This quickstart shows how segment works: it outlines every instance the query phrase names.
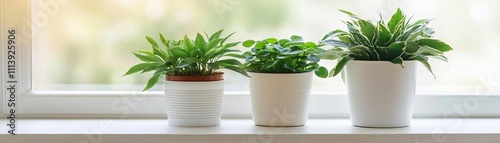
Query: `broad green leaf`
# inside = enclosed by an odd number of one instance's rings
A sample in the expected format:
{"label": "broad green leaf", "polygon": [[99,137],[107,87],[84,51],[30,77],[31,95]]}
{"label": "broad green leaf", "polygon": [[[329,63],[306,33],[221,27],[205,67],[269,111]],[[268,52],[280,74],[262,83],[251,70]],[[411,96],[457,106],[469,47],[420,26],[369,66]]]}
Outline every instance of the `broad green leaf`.
{"label": "broad green leaf", "polygon": [[403,59],[401,57],[397,57],[391,60],[389,61],[394,64],[398,64],[401,65],[402,68],[404,68],[403,63]]}
{"label": "broad green leaf", "polygon": [[325,35],[322,39],[322,41],[327,39],[331,37],[338,37],[336,36],[346,34],[348,33],[342,30],[338,29],[333,31],[332,31]]}
{"label": "broad green leaf", "polygon": [[223,59],[225,60],[220,60],[216,62],[214,62],[222,66],[238,66],[243,64],[239,61],[234,59]]}
{"label": "broad green leaf", "polygon": [[280,39],[278,42],[279,45],[284,45],[289,42],[291,41],[287,39]]}
{"label": "broad green leaf", "polygon": [[341,35],[337,37],[339,38],[338,39],[341,41],[350,45],[355,45],[354,41],[353,41],[349,35]]}
{"label": "broad green leaf", "polygon": [[247,77],[250,77],[247,72],[240,68],[235,66],[228,66],[224,67],[224,68],[234,71],[243,75]]}
{"label": "broad green leaf", "polygon": [[253,40],[247,40],[242,43],[243,46],[248,48],[253,46],[255,43],[255,41]]}
{"label": "broad green leaf", "polygon": [[223,29],[222,29],[218,31],[213,34],[209,37],[209,41],[211,41],[220,37],[221,33],[225,30]]}
{"label": "broad green leaf", "polygon": [[316,55],[312,54],[311,54],[307,56],[307,60],[308,60],[312,62],[319,62],[320,61],[320,57]]}
{"label": "broad green leaf", "polygon": [[179,57],[184,58],[185,58],[189,56],[189,52],[188,54],[184,49],[178,48],[174,48],[170,50],[172,51],[172,52]]}
{"label": "broad green leaf", "polygon": [[371,41],[371,39],[373,39],[376,35],[375,36],[376,32],[376,28],[374,24],[368,21],[364,20],[359,19],[361,20],[358,20],[358,24],[360,28],[361,33],[365,36]]}
{"label": "broad green leaf", "polygon": [[239,42],[232,42],[234,43],[229,43],[225,45],[224,44],[224,48],[230,48],[238,45],[239,44],[241,43]]}
{"label": "broad green leaf", "polygon": [[412,42],[406,42],[406,46],[405,53],[409,55],[413,55],[413,54],[417,53],[420,48],[420,45],[416,44],[418,43]]}
{"label": "broad green leaf", "polygon": [[279,61],[280,60],[275,60],[271,61],[268,61],[264,64],[265,68],[271,68],[275,66]]}
{"label": "broad green leaf", "polygon": [[264,40],[271,44],[275,44],[277,41],[277,39],[275,38],[268,38]]}
{"label": "broad green leaf", "polygon": [[401,42],[396,42],[392,44],[387,48],[387,55],[386,60],[392,60],[396,58],[401,56],[404,53],[405,49],[405,43]]}
{"label": "broad green leaf", "polygon": [[153,87],[158,81],[161,75],[159,74],[157,75],[156,75],[149,79],[149,80],[146,86],[143,90],[144,91],[145,91]]}
{"label": "broad green leaf", "polygon": [[369,55],[367,47],[361,46],[356,46],[352,48],[351,47],[350,52],[351,54],[356,56],[355,59],[360,60],[369,60],[370,58],[370,53]]}
{"label": "broad green leaf", "polygon": [[378,38],[379,38],[378,43],[377,45],[382,46],[387,46],[384,44],[388,42],[389,41],[390,41],[392,35],[391,34],[391,33],[388,28],[384,25],[379,23],[378,26],[379,27]]}
{"label": "broad green leaf", "polygon": [[271,53],[270,52],[266,50],[262,50],[256,53],[256,57],[259,58],[267,56]]}
{"label": "broad green leaf", "polygon": [[187,64],[198,63],[202,62],[201,61],[200,59],[192,57],[188,57],[183,60],[186,61]]}
{"label": "broad green leaf", "polygon": [[317,49],[315,48],[319,49],[321,48],[317,48],[317,47],[316,43],[312,42],[306,42],[305,45],[307,48],[312,49]]}
{"label": "broad green leaf", "polygon": [[135,73],[136,73],[143,70],[147,67],[151,65],[150,63],[143,63],[135,65],[128,70],[123,76],[129,75]]}
{"label": "broad green leaf", "polygon": [[428,62],[428,58],[426,58],[428,57],[418,56],[414,59],[422,63],[428,70],[433,76],[435,80],[436,78],[436,77],[432,70],[432,69],[429,63]]}
{"label": "broad green leaf", "polygon": [[320,77],[321,78],[327,78],[328,76],[328,70],[324,67],[320,67],[316,70],[315,71],[316,76]]}
{"label": "broad green leaf", "polygon": [[346,14],[350,17],[355,19],[359,19],[359,17],[351,12],[344,10],[339,9],[339,11]]}
{"label": "broad green leaf", "polygon": [[254,56],[248,56],[250,57],[246,57],[245,60],[247,62],[251,62],[255,60],[257,58]]}
{"label": "broad green leaf", "polygon": [[207,44],[207,51],[211,50],[212,49],[218,45],[222,40],[221,38],[217,38],[212,40]]}
{"label": "broad green leaf", "polygon": [[394,33],[396,29],[396,25],[400,23],[402,21],[404,21],[404,16],[401,10],[398,8],[396,12],[393,14],[391,18],[387,24],[390,31]]}
{"label": "broad green leaf", "polygon": [[348,44],[349,43],[344,43],[344,42],[337,40],[329,39],[321,42],[324,43],[326,45],[337,47],[340,47],[349,48],[353,46]]}
{"label": "broad green leaf", "polygon": [[302,37],[297,35],[294,35],[289,38],[293,41],[303,41],[303,38]]}
{"label": "broad green leaf", "polygon": [[266,44],[265,42],[259,41],[257,42],[256,43],[254,47],[258,49],[264,48]]}
{"label": "broad green leaf", "polygon": [[162,60],[160,58],[153,55],[146,55],[137,53],[133,53],[134,55],[142,61],[147,62],[161,62]]}
{"label": "broad green leaf", "polygon": [[208,63],[208,65],[207,63],[208,67],[214,70],[220,69],[218,68],[220,67],[219,64],[215,63]]}
{"label": "broad green leaf", "polygon": [[199,33],[198,33],[195,40],[195,45],[199,48],[200,48],[202,52],[206,52],[207,51],[206,48],[206,42],[203,36]]}
{"label": "broad green leaf", "polygon": [[332,73],[331,73],[330,77],[333,77],[340,73],[343,69],[347,63],[354,59],[355,58],[348,56],[344,56],[346,57],[342,57],[335,67],[333,68],[331,72],[334,72]]}
{"label": "broad green leaf", "polygon": [[232,33],[227,36],[220,42],[221,44],[225,43],[226,40],[236,33],[237,32],[234,32]]}
{"label": "broad green leaf", "polygon": [[145,37],[149,43],[153,46],[158,47],[158,45],[154,39],[148,36],[145,36]]}
{"label": "broad green leaf", "polygon": [[166,46],[168,45],[168,42],[164,35],[161,33],[159,33],[160,38],[163,44]]}
{"label": "broad green leaf", "polygon": [[416,42],[420,45],[425,45],[438,50],[442,52],[444,52],[454,50],[449,45],[439,40],[435,39],[421,39],[417,41]]}

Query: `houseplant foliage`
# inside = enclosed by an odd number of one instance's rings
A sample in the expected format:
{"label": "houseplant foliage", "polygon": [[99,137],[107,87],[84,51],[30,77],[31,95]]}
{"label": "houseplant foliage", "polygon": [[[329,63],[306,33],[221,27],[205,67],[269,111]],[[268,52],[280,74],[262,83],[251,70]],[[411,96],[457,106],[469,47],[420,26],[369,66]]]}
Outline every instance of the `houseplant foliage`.
{"label": "houseplant foliage", "polygon": [[[325,50],[318,48],[316,43],[310,42],[304,42],[301,36],[292,36],[288,39],[268,38],[260,41],[248,40],[242,43],[243,46],[251,49],[243,54],[245,61],[243,67],[251,76],[249,83],[249,87],[251,96],[253,119],[256,125],[263,126],[283,127],[294,126],[301,126],[306,123],[308,115],[307,111],[308,101],[312,87],[313,72],[320,77],[328,77],[328,70],[317,63],[320,61],[320,53]],[[285,114],[294,116],[277,117],[276,114]]]}
{"label": "houseplant foliage", "polygon": [[328,77],[328,72],[326,68],[322,67],[317,63],[320,61],[320,53],[325,51],[322,49],[317,47],[317,44],[310,42],[304,42],[302,37],[294,35],[289,38],[291,39],[284,39],[268,38],[260,41],[250,40],[245,41],[241,44],[245,47],[252,49],[244,53],[243,54],[246,63],[242,65],[244,69],[249,72],[266,73],[299,73],[315,71],[316,75],[320,77]]}
{"label": "houseplant foliage", "polygon": [[241,42],[227,43],[224,42],[235,33],[232,33],[225,37],[221,37],[223,30],[220,30],[209,36],[209,35],[205,33],[205,38],[202,34],[198,33],[195,39],[191,39],[186,36],[178,41],[166,39],[164,35],[160,33],[159,36],[162,43],[159,43],[149,36],[146,36],[146,40],[150,43],[152,50],[139,50],[133,53],[142,62],[130,68],[125,74],[126,75],[137,73],[155,72],[149,80],[144,90],[147,90],[154,86],[162,76],[206,76],[223,73],[216,71],[219,69],[225,68],[239,73],[248,77],[248,74],[239,66],[243,64],[232,57],[242,57],[234,52],[240,52],[239,50],[231,49]]}
{"label": "houseplant foliage", "polygon": [[356,15],[348,11],[340,10],[351,18],[351,21],[342,21],[347,25],[348,31],[338,30],[332,31],[325,35],[321,42],[320,46],[333,46],[334,48],[328,50],[321,55],[321,59],[339,60],[338,64],[329,72],[329,77],[335,76],[340,73],[346,64],[352,60],[381,61],[386,61],[403,66],[404,61],[410,61],[415,60],[420,62],[434,75],[431,67],[428,62],[429,57],[433,57],[447,62],[449,60],[442,54],[453,49],[449,45],[439,40],[431,38],[435,31],[427,26],[432,19],[423,19],[411,22],[412,17],[408,17],[399,9],[398,9],[387,22],[381,19],[376,22],[374,22],[360,18]]}

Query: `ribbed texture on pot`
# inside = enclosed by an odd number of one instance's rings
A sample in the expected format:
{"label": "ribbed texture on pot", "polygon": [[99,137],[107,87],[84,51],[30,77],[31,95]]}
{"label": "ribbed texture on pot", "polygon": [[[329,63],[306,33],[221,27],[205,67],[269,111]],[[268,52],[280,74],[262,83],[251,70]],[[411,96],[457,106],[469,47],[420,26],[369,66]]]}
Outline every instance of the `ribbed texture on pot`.
{"label": "ribbed texture on pot", "polygon": [[224,81],[200,82],[183,82],[165,81],[166,107],[167,114],[168,118],[183,119],[198,119],[217,118],[221,117],[223,97],[224,91]]}

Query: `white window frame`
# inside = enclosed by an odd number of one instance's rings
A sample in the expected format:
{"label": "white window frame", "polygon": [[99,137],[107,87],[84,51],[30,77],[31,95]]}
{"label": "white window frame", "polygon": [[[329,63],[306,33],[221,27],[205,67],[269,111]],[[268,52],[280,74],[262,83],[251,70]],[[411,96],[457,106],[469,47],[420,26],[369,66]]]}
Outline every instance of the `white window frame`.
{"label": "white window frame", "polygon": [[[31,30],[44,23],[31,22],[31,0],[0,0],[0,23],[1,61],[0,65],[1,81],[0,85],[1,99],[0,105],[3,111],[0,116],[7,116],[11,107],[7,106],[8,95],[7,86],[7,62],[6,31],[11,28],[16,28],[23,38],[16,40],[19,46],[16,50],[16,71],[16,78],[18,82],[16,115],[22,118],[166,118],[163,93],[159,91],[144,92],[106,91],[33,91],[31,82],[32,60]],[[472,94],[417,94],[415,98],[414,111],[414,117],[500,117],[500,94],[489,80],[483,78],[482,85],[476,87],[476,92]],[[332,117],[349,117],[348,99],[346,93],[313,92],[310,101],[309,113],[311,118]],[[224,96],[223,117],[251,117],[251,108],[249,92],[241,91],[226,91]],[[50,16],[42,11],[41,13],[35,13],[33,17],[40,16]],[[53,0],[51,2],[62,3],[67,0]]]}

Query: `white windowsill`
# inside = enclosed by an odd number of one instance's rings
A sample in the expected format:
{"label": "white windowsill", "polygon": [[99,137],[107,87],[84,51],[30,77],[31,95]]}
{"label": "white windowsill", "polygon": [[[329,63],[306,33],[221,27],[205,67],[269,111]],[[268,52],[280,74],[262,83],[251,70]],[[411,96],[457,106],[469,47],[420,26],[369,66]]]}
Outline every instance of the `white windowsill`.
{"label": "white windowsill", "polygon": [[168,126],[166,119],[111,119],[107,120],[93,119],[20,119],[16,121],[17,135],[13,136],[6,133],[7,129],[5,119],[0,120],[0,142],[17,143],[33,142],[42,143],[76,142],[81,143],[93,142],[112,143],[141,142],[208,142],[227,143],[225,142],[249,143],[272,142],[272,143],[289,142],[367,142],[375,143],[384,142],[441,143],[441,142],[464,143],[487,142],[500,143],[500,118],[462,118],[434,119],[413,119],[411,126],[404,128],[361,128],[352,126],[349,119],[310,119],[305,126],[300,127],[280,128],[259,127],[254,125],[251,119],[223,119],[220,126],[195,128],[177,127]]}

